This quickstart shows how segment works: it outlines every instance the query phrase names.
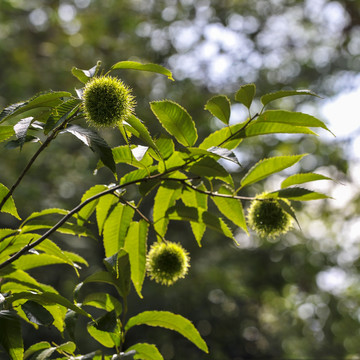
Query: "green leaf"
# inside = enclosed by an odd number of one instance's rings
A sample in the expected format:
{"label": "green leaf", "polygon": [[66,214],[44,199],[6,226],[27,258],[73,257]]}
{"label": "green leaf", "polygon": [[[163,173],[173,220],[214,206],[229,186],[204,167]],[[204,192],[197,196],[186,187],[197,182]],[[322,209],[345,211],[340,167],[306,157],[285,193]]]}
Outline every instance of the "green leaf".
{"label": "green leaf", "polygon": [[303,158],[306,154],[300,154],[302,155],[286,156],[281,156],[264,159],[255,164],[241,180],[241,188],[259,181],[269,176],[270,175],[285,169],[293,165]]}
{"label": "green leaf", "polygon": [[198,147],[202,149],[208,150],[209,148],[216,147],[222,147],[226,148],[230,150],[235,148],[239,145],[242,140],[241,137],[234,137],[244,125],[245,124],[237,124],[221,129],[212,133],[202,141],[202,142]]}
{"label": "green leaf", "polygon": [[207,211],[193,207],[184,206],[180,204],[177,204],[167,210],[166,215],[169,220],[175,220],[195,222],[205,224],[209,228],[218,232],[221,234],[233,239],[233,234],[223,220],[217,216]]}
{"label": "green leaf", "polygon": [[153,72],[167,76],[168,78],[169,79],[174,81],[171,71],[160,65],[156,64],[149,63],[147,64],[142,64],[138,62],[132,61],[122,61],[115,64],[111,67],[111,70],[120,69],[130,69],[144,71]]}
{"label": "green leaf", "polygon": [[167,159],[174,153],[175,149],[174,143],[171,138],[167,135],[165,134],[161,134],[155,141],[156,145],[159,150],[159,154],[160,156],[159,158],[158,154],[150,149],[151,154],[156,160]]}
{"label": "green leaf", "polygon": [[[141,160],[137,160],[136,158],[130,149],[128,145],[122,145],[124,146],[120,146],[113,148],[112,147],[113,157],[116,164],[121,163],[125,163],[132,166],[139,168],[143,168],[145,169],[153,163],[153,159],[146,153]],[[141,148],[138,146],[136,147],[131,149],[135,152],[135,150]]]}
{"label": "green leaf", "polygon": [[161,327],[176,331],[188,339],[200,349],[208,354],[208,349],[206,344],[192,323],[187,319],[179,315],[170,312],[164,311],[145,311],[129,319],[125,327],[125,330],[128,330],[134,326],[143,324],[148,326]]}
{"label": "green leaf", "polygon": [[85,83],[89,81],[92,77],[96,76],[97,73],[101,65],[101,61],[98,61],[96,65],[90,69],[88,70],[84,70],[73,67],[71,71],[74,76],[83,83]]}
{"label": "green leaf", "polygon": [[[18,214],[12,195],[5,203],[0,211],[8,213],[20,220],[22,220],[21,219]],[[9,191],[7,187],[0,183],[0,203],[8,193]]]}
{"label": "green leaf", "polygon": [[138,222],[131,222],[125,242],[125,250],[128,252],[129,256],[131,272],[131,279],[138,294],[140,298],[143,298],[141,291],[145,276],[146,268],[145,266],[146,262],[147,238],[148,232],[148,225],[143,219]]}
{"label": "green leaf", "polygon": [[241,86],[239,90],[236,92],[235,96],[235,100],[241,103],[247,107],[249,109],[254,98],[256,90],[256,88],[255,84],[247,84],[242,86]]}
{"label": "green leaf", "polygon": [[[95,200],[84,206],[78,213],[78,225],[83,225],[89,218],[95,210],[97,205],[99,201],[99,199],[95,199]],[[99,184],[92,187],[84,193],[81,199],[81,203],[92,197],[104,191],[110,189],[105,185],[101,185]]]}
{"label": "green leaf", "polygon": [[128,206],[121,203],[117,203],[109,214],[107,219],[104,225],[103,238],[104,247],[105,251],[105,256],[108,257],[113,255],[119,251],[124,245],[127,232],[131,222],[134,215],[135,210]]}
{"label": "green leaf", "polygon": [[281,189],[286,188],[290,186],[301,184],[308,182],[322,180],[334,180],[326,176],[314,173],[302,173],[300,174],[295,174],[290,176],[284,180],[281,184]]}
{"label": "green leaf", "polygon": [[[189,207],[201,208],[202,209],[207,210],[208,205],[207,202],[207,195],[194,190],[190,189],[186,187],[183,191],[181,198],[185,205]],[[196,222],[190,222],[191,227],[195,238],[199,246],[201,247],[201,240],[206,229],[206,225],[204,223]],[[201,183],[197,188],[204,191],[206,190],[205,186]]]}
{"label": "green leaf", "polygon": [[[212,199],[219,210],[225,217],[233,222],[233,223],[241,228],[248,234],[248,231],[245,217],[241,201],[237,199],[226,198],[224,197],[213,196]],[[223,186],[218,190],[219,195],[220,194],[232,195],[232,193],[227,187]]]}
{"label": "green leaf", "polygon": [[35,353],[41,350],[47,349],[51,348],[51,344],[45,341],[41,341],[43,342],[40,342],[30,346],[25,352],[24,354],[24,358],[25,360]]}
{"label": "green leaf", "polygon": [[127,351],[135,350],[136,354],[134,355],[134,359],[153,360],[164,360],[163,356],[161,354],[155,345],[146,343],[138,343],[134,345],[127,349]]}
{"label": "green leaf", "polygon": [[120,185],[125,184],[131,182],[133,182],[139,180],[143,180],[147,178],[152,174],[156,172],[157,172],[158,166],[152,166],[146,169],[140,169],[129,172],[123,176],[120,180]]}
{"label": "green leaf", "polygon": [[36,293],[32,292],[20,292],[18,293],[12,294],[10,298],[8,298],[8,302],[11,303],[18,300],[23,299],[36,301],[42,305],[59,305],[72,310],[79,314],[88,317],[92,316],[79,307],[72,303],[64,297],[58,294],[51,292]]}
{"label": "green leaf", "polygon": [[178,142],[185,146],[193,146],[197,139],[197,133],[195,125],[191,117],[185,109],[176,103],[168,100],[164,100],[162,101],[156,101],[150,103],[151,109],[158,119],[161,124],[166,130],[169,134],[174,136]]}
{"label": "green leaf", "polygon": [[96,132],[92,130],[83,128],[77,125],[70,125],[62,132],[67,132],[72,134],[80,140],[93,151],[99,156],[104,165],[108,167],[115,175],[116,172],[116,167],[111,148],[109,146],[101,136]]}
{"label": "green leaf", "polygon": [[257,122],[255,121],[248,126],[237,134],[234,138],[245,138],[262,135],[274,134],[278,133],[279,134],[301,134],[318,135],[311,130],[307,127],[303,126],[299,126],[291,124],[278,123],[274,122]]}
{"label": "green leaf", "polygon": [[331,132],[324,123],[320,120],[310,115],[298,112],[294,112],[282,110],[268,110],[261,114],[252,124],[260,123],[279,123],[289,125],[308,127],[319,127]]}
{"label": "green leaf", "polygon": [[73,354],[76,349],[76,344],[73,342],[69,341],[67,342],[62,344],[58,346],[57,345],[57,350],[60,351],[62,351]]}
{"label": "green leaf", "polygon": [[173,182],[164,182],[159,188],[156,194],[154,199],[153,216],[153,221],[155,230],[162,236],[164,236],[167,230],[169,220],[165,216],[166,212],[170,207],[174,205],[176,200],[180,197],[181,193],[181,186]]}
{"label": "green leaf", "polygon": [[204,157],[199,160],[189,167],[189,171],[197,175],[204,177],[208,177],[223,178],[228,176],[229,175],[227,171],[215,160],[212,158],[208,157]]}
{"label": "green leaf", "polygon": [[186,163],[186,159],[189,158],[188,154],[178,151],[174,151],[174,152],[168,159],[163,162],[159,163],[158,167],[158,171],[161,173],[172,170],[177,169],[182,166]]}
{"label": "green leaf", "polygon": [[109,284],[115,287],[118,292],[121,293],[121,289],[119,287],[115,277],[110,273],[107,271],[100,271],[91,275],[84,280],[83,283],[84,284],[92,282],[96,282],[105,283]]}
{"label": "green leaf", "polygon": [[22,360],[23,358],[24,349],[21,331],[21,327],[20,320],[16,315],[14,311],[4,310],[0,310],[0,343],[4,348],[9,355],[12,360]]}
{"label": "green leaf", "polygon": [[109,312],[115,310],[118,317],[121,314],[122,310],[122,306],[120,302],[114,297],[109,294],[105,293],[91,293],[83,300],[82,305],[92,306]]}
{"label": "green leaf", "polygon": [[214,116],[216,117],[227,125],[229,124],[230,115],[231,109],[231,104],[229,98],[224,95],[218,95],[213,97],[206,103],[205,108],[207,110]]}
{"label": "green leaf", "polygon": [[[128,117],[124,123],[125,126],[128,131],[135,136],[145,142],[145,144],[152,148],[155,152],[159,154],[159,150],[156,144],[153,140],[148,130],[141,120],[136,117],[132,115]],[[126,125],[129,124],[129,126]]]}
{"label": "green leaf", "polygon": [[22,310],[24,311],[26,315],[30,322],[40,325],[47,326],[51,325],[54,321],[54,319],[50,312],[43,307],[43,306],[36,302],[31,300],[28,300],[27,302],[21,305]]}
{"label": "green leaf", "polygon": [[276,198],[285,198],[290,200],[301,201],[305,201],[323,199],[330,198],[330,197],[324,194],[306,189],[304,188],[296,187],[292,187],[294,188],[289,188],[283,189],[269,193],[267,197]]}
{"label": "green leaf", "polygon": [[206,150],[195,147],[186,148],[193,155],[206,155],[211,157],[217,160],[221,158],[235,163],[236,164],[240,166],[240,164],[233,151],[225,148],[214,146]]}
{"label": "green leaf", "polygon": [[55,108],[52,112],[50,116],[47,120],[44,129],[44,135],[48,134],[52,130],[59,126],[70,117],[74,115],[79,108],[83,100],[76,98],[72,98],[66,101],[65,101]]}
{"label": "green leaf", "polygon": [[106,221],[108,214],[118,201],[118,197],[113,195],[115,194],[109,194],[99,198],[96,207],[96,217],[99,233],[99,235],[101,235],[103,231],[104,225]]}
{"label": "green leaf", "polygon": [[120,345],[120,333],[121,333],[119,325],[117,321],[116,315],[114,311],[112,311],[99,318],[94,322],[90,322],[87,327],[87,329],[90,335],[104,346],[107,347],[112,348]]}
{"label": "green leaf", "polygon": [[0,142],[2,142],[8,139],[14,135],[15,133],[13,126],[0,126]]}
{"label": "green leaf", "polygon": [[0,123],[1,123],[12,118],[17,117],[22,114],[30,115],[28,112],[31,110],[41,111],[45,108],[50,108],[54,107],[58,105],[62,102],[62,97],[71,97],[71,93],[62,91],[56,92],[49,91],[51,92],[44,93],[37,95],[30,99],[26,101],[11,105],[4,109],[0,114]]}
{"label": "green leaf", "polygon": [[318,95],[314,93],[309,90],[281,90],[283,91],[279,91],[272,93],[267,94],[261,97],[261,102],[264,106],[273,101],[281,98],[286,97],[300,95],[309,95],[319,97]]}

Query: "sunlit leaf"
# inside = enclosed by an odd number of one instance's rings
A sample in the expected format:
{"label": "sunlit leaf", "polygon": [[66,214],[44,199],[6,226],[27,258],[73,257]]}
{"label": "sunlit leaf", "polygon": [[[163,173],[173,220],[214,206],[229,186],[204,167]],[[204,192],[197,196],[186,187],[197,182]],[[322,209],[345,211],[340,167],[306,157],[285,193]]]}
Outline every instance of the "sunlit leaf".
{"label": "sunlit leaf", "polygon": [[286,97],[300,95],[309,95],[319,97],[318,95],[314,93],[309,90],[281,90],[283,91],[279,91],[272,93],[267,94],[262,96],[260,100],[264,106],[273,101],[281,98]]}
{"label": "sunlit leaf", "polygon": [[85,299],[82,301],[82,305],[92,306],[103,310],[110,311],[115,310],[117,315],[120,315],[122,311],[122,306],[120,302],[116,298],[111,295],[107,293],[92,293],[88,295],[87,295]]}
{"label": "sunlit leaf", "polygon": [[172,76],[172,75],[171,71],[160,65],[156,64],[149,63],[147,64],[142,64],[138,62],[132,61],[120,61],[112,66],[110,70],[121,69],[130,69],[144,71],[153,72],[167,76],[169,80],[174,80]]}
{"label": "sunlit leaf", "polygon": [[104,225],[103,236],[103,240],[105,252],[105,256],[108,257],[113,255],[119,251],[124,245],[126,235],[134,214],[134,210],[129,206],[125,205],[121,203],[117,203],[108,216],[106,221]]}
{"label": "sunlit leaf", "polygon": [[287,178],[281,183],[281,187],[282,189],[290,186],[297,185],[309,182],[321,180],[334,180],[324,175],[313,173],[302,173],[300,174],[296,174],[292,175]]}
{"label": "sunlit leaf", "polygon": [[[185,187],[182,193],[181,198],[185,205],[189,207],[201,208],[202,209],[207,210],[208,206],[207,200],[208,196],[205,194],[195,190]],[[201,246],[201,240],[206,229],[206,224],[199,222],[190,222],[191,227],[195,238],[199,246]],[[200,184],[197,189],[205,191],[206,189],[204,185]]]}
{"label": "sunlit leaf", "polygon": [[90,69],[88,70],[84,70],[73,67],[71,71],[74,76],[79,80],[84,83],[85,83],[91,79],[92,77],[96,76],[97,73],[101,65],[101,63],[99,60],[96,65]]}
{"label": "sunlit leaf", "polygon": [[136,117],[132,115],[127,118],[126,122],[124,122],[124,125],[129,132],[133,135],[145,142],[145,144],[149,146],[151,148],[158,154],[159,154],[159,150],[156,144],[153,140],[148,130],[141,120]]}
{"label": "sunlit leaf", "polygon": [[239,90],[236,92],[235,96],[235,100],[241,103],[247,107],[249,109],[254,98],[256,90],[256,88],[255,84],[247,84],[242,86],[241,86]]}
{"label": "sunlit leaf", "polygon": [[[35,96],[27,101],[11,105],[5,108],[0,114],[0,123],[13,118],[17,117],[22,114],[26,114],[22,117],[30,116],[29,111],[32,110],[36,110],[35,113],[45,108],[49,108],[54,107],[58,105],[62,102],[62,98],[67,97],[71,97],[71,93],[62,91],[56,92],[49,92],[43,93]],[[31,115],[35,115],[33,111]]]}
{"label": "sunlit leaf", "polygon": [[[241,201],[237,199],[234,199],[225,197],[213,196],[212,199],[221,213],[228,219],[241,228],[247,233],[248,233],[247,225]],[[232,195],[231,191],[227,187],[223,186],[217,191],[219,194]]]}
{"label": "sunlit leaf", "polygon": [[278,198],[285,198],[291,200],[302,201],[306,201],[322,199],[330,198],[330,197],[324,194],[314,191],[309,190],[304,188],[297,187],[293,187],[291,188],[287,188],[272,192],[268,194],[269,197]]}
{"label": "sunlit leaf", "polygon": [[[79,225],[83,225],[89,218],[95,210],[98,203],[99,199],[95,199],[95,200],[84,206],[78,213],[78,223]],[[108,189],[109,188],[105,185],[101,185],[99,184],[92,187],[84,193],[81,199],[81,203],[92,197]]]}
{"label": "sunlit leaf", "polygon": [[141,292],[146,270],[145,264],[146,262],[147,238],[148,230],[148,225],[143,219],[138,222],[131,222],[125,241],[125,249],[129,254],[131,273],[131,279],[138,294],[140,298],[143,298]]}
{"label": "sunlit leaf", "polygon": [[[13,199],[12,196],[11,197],[7,199],[7,200],[0,211],[8,213],[20,220],[21,220],[18,213]],[[7,195],[9,191],[7,187],[0,183],[0,203]]]}
{"label": "sunlit leaf", "polygon": [[231,104],[229,98],[224,95],[218,95],[213,97],[206,103],[205,108],[207,110],[214,116],[216,117],[223,122],[228,125],[229,123],[230,114],[231,110]]}
{"label": "sunlit leaf", "polygon": [[293,165],[303,158],[307,154],[300,154],[302,155],[286,156],[281,156],[264,159],[255,164],[241,180],[241,188],[259,181],[269,176],[270,175],[285,169]]}
{"label": "sunlit leaf", "polygon": [[127,349],[127,351],[135,350],[136,354],[134,355],[134,359],[155,360],[164,360],[163,357],[155,345],[151,344],[143,343],[138,343],[134,345]]}
{"label": "sunlit leaf", "polygon": [[238,137],[236,138],[232,136],[236,135],[243,126],[243,124],[236,124],[231,126],[218,130],[212,133],[202,141],[202,142],[198,147],[202,149],[208,150],[209,148],[218,147],[222,147],[230,150],[235,148],[239,145],[243,138]]}
{"label": "sunlit leaf", "polygon": [[283,110],[268,110],[261,114],[253,123],[254,124],[261,122],[272,123],[279,123],[283,124],[299,126],[308,127],[319,127],[331,132],[323,122],[313,116],[304,113],[298,112],[294,112]]}
{"label": "sunlit leaf", "polygon": [[200,208],[190,207],[179,204],[168,209],[166,213],[167,219],[171,220],[190,221],[204,224],[209,228],[218,232],[221,234],[233,239],[233,235],[231,231],[222,219],[215,215],[205,210]]}
{"label": "sunlit leaf", "polygon": [[174,136],[178,142],[185,146],[193,146],[197,138],[197,133],[194,122],[188,112],[182,107],[176,103],[172,101],[166,100],[161,101],[155,101],[150,103],[151,109],[158,119],[161,124],[166,130],[170,134]]}
{"label": "sunlit leaf", "polygon": [[153,221],[155,230],[162,236],[164,236],[166,232],[169,220],[165,216],[166,212],[168,208],[174,205],[176,200],[180,197],[181,193],[181,187],[173,182],[166,182],[160,186],[158,190],[154,200],[153,215]]}
{"label": "sunlit leaf", "polygon": [[129,319],[125,327],[126,331],[136,325],[145,325],[157,327],[161,327],[176,331],[188,339],[200,349],[208,354],[208,349],[206,344],[194,326],[189,320],[185,318],[180,315],[174,314],[170,312],[164,311],[145,311]]}

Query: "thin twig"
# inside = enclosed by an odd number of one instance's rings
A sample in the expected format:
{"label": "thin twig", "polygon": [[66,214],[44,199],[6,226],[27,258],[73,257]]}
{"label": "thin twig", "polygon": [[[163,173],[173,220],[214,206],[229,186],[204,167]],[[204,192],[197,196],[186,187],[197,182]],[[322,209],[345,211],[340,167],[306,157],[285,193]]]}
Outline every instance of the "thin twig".
{"label": "thin twig", "polygon": [[13,255],[8,259],[2,263],[0,263],[0,269],[12,263],[30,250],[38,245],[46,239],[65,223],[71,217],[78,212],[85,206],[91,202],[101,197],[114,192],[120,189],[131,185],[140,182],[144,182],[155,178],[159,178],[165,174],[161,173],[146,178],[130,181],[124,184],[118,185],[111,188],[95,195],[89,198],[82,202],[70,211],[61,219],[50,229],[46,232],[37,240],[25,246]]}
{"label": "thin twig", "polygon": [[172,178],[168,178],[165,180],[170,180],[177,181],[182,183],[186,186],[200,193],[207,194],[205,195],[216,197],[228,198],[242,200],[254,200],[255,198],[256,197],[238,196],[236,195],[222,194],[215,192],[208,191],[199,189],[199,188],[186,182],[187,179]]}

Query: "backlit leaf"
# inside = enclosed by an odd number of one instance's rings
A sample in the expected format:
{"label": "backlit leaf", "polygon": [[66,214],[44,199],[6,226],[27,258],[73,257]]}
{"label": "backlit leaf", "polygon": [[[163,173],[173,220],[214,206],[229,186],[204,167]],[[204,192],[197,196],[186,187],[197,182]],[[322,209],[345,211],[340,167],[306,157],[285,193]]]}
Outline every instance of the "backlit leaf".
{"label": "backlit leaf", "polygon": [[287,188],[272,192],[268,194],[269,197],[280,198],[285,198],[291,200],[302,201],[306,201],[322,199],[330,198],[330,197],[324,194],[314,191],[309,190],[304,188],[296,187],[292,187],[294,188]]}
{"label": "backlit leaf", "polygon": [[290,125],[309,127],[319,127],[331,132],[323,122],[313,116],[304,113],[298,112],[294,112],[282,110],[268,110],[261,114],[253,123],[253,124],[261,122],[261,123],[265,122],[278,123]]}
{"label": "backlit leaf", "polygon": [[287,156],[281,156],[264,159],[255,164],[241,180],[241,188],[259,181],[269,176],[270,175],[285,169],[293,165],[303,158],[306,154],[301,155]]}
{"label": "backlit leaf", "polygon": [[148,229],[148,225],[143,219],[138,222],[131,222],[125,242],[125,249],[129,254],[131,273],[131,279],[138,294],[140,298],[143,298],[141,292],[146,270],[145,264],[146,262],[147,240]]}
{"label": "backlit leaf", "polygon": [[256,90],[256,88],[255,84],[247,84],[242,86],[241,86],[239,90],[236,92],[235,96],[235,100],[241,103],[247,107],[249,109],[254,98]]}
{"label": "backlit leaf", "polygon": [[160,65],[156,64],[149,63],[147,64],[142,64],[138,62],[132,61],[120,61],[112,66],[110,70],[121,69],[131,69],[136,70],[153,72],[167,76],[169,80],[174,80],[172,76],[172,75],[171,71]]}
{"label": "backlit leaf", "polygon": [[272,93],[267,94],[261,97],[261,102],[264,106],[273,101],[281,98],[286,97],[300,95],[309,95],[319,97],[319,96],[309,90],[281,90],[283,91],[279,91]]}
{"label": "backlit leaf", "polygon": [[174,136],[178,142],[185,146],[193,146],[197,138],[197,133],[194,122],[191,117],[185,109],[176,103],[168,100],[162,101],[155,101],[150,103],[151,109],[158,119],[161,124],[166,130],[170,134]]}
{"label": "backlit leaf", "polygon": [[[8,213],[20,220],[22,220],[21,219],[18,214],[12,195],[11,197],[7,199],[7,200],[0,211]],[[7,188],[7,187],[0,183],[0,203],[7,195],[9,191]]]}
{"label": "backlit leaf", "polygon": [[228,125],[229,123],[230,114],[231,110],[231,104],[229,99],[224,95],[218,95],[213,97],[206,103],[205,108],[207,110],[214,116],[216,117],[223,122]]}
{"label": "backlit leaf", "polygon": [[129,206],[125,205],[121,203],[117,203],[109,215],[104,225],[103,236],[103,240],[105,252],[106,257],[112,256],[120,250],[124,245],[127,232],[134,214],[134,210]]}
{"label": "backlit leaf", "polygon": [[[212,199],[221,213],[228,219],[241,228],[247,233],[248,233],[245,217],[241,201],[237,199],[235,199],[224,197],[213,196]],[[219,194],[232,195],[231,191],[227,187],[223,186],[217,191]]]}
{"label": "backlit leaf", "polygon": [[163,357],[155,345],[151,344],[143,343],[138,343],[134,345],[127,349],[127,351],[135,350],[137,352],[136,353],[133,358],[135,359],[152,360],[164,360]]}
{"label": "backlit leaf", "polygon": [[322,180],[332,180],[332,179],[326,176],[320,174],[312,173],[303,173],[299,174],[296,174],[292,175],[287,178],[281,183],[281,187],[282,189],[290,186],[302,184],[308,182]]}
{"label": "backlit leaf", "polygon": [[189,320],[185,318],[180,315],[174,314],[170,312],[164,311],[145,311],[129,319],[125,327],[126,330],[128,330],[134,326],[139,325],[145,325],[157,327],[161,327],[169,329],[178,332],[189,340],[204,352],[208,353],[208,349],[206,344],[195,327]]}

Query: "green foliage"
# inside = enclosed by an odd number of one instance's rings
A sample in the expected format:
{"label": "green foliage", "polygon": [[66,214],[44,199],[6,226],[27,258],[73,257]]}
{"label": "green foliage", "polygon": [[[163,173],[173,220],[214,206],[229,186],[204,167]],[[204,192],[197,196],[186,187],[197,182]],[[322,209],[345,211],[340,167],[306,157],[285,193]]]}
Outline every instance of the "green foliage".
{"label": "green foliage", "polygon": [[[188,275],[189,255],[180,243],[170,242],[172,221],[189,223],[198,247],[207,241],[206,228],[233,240],[239,230],[243,236],[256,236],[248,231],[248,225],[262,237],[270,238],[287,232],[293,219],[298,221],[289,200],[303,201],[328,198],[323,194],[296,185],[331,178],[315,173],[303,173],[290,175],[281,182],[281,188],[256,197],[247,196],[243,190],[298,163],[305,155],[288,154],[259,159],[251,166],[243,168],[236,156],[236,150],[250,138],[261,135],[289,133],[315,135],[310,128],[317,127],[330,131],[322,121],[307,114],[282,110],[266,110],[252,115],[250,111],[256,92],[255,84],[244,84],[235,94],[235,100],[248,108],[249,116],[246,121],[229,126],[232,104],[226,95],[216,95],[206,102],[205,109],[223,123],[224,127],[199,140],[198,126],[186,109],[172,100],[152,101],[150,107],[158,122],[168,133],[154,136],[145,124],[133,114],[134,100],[127,87],[117,78],[108,76],[109,71],[128,69],[162,74],[172,80],[171,72],[160,65],[123,61],[113,65],[105,76],[97,77],[101,65],[100,61],[88,71],[73,67],[72,73],[85,87],[77,90],[77,97],[65,91],[43,93],[23,102],[6,107],[0,114],[1,122],[8,122],[0,127],[0,141],[7,141],[8,150],[17,147],[26,151],[27,143],[43,139],[28,164],[10,189],[0,183],[0,211],[21,220],[12,196],[39,155],[58,137],[71,133],[97,155],[96,172],[104,166],[110,170],[111,179],[107,185],[98,184],[85,191],[78,205],[69,210],[58,208],[35,210],[20,223],[11,228],[0,229],[0,322],[1,328],[0,343],[12,359],[23,359],[24,347],[21,332],[21,320],[35,327],[52,326],[72,340],[59,345],[41,341],[25,350],[24,359],[42,359],[59,356],[63,359],[118,359],[125,358],[159,360],[164,359],[155,344],[138,343],[127,348],[126,338],[129,330],[139,324],[175,330],[207,354],[208,348],[205,341],[193,324],[182,316],[166,311],[144,311],[128,318],[130,303],[128,299],[133,286],[139,298],[147,298],[143,286],[146,275],[164,285],[170,285]],[[79,278],[72,299],[62,295],[52,286],[38,282],[31,270],[53,266],[60,268],[67,264]],[[56,242],[59,233],[73,238],[77,243],[100,238],[104,256],[102,266],[90,263],[81,256]],[[85,318],[88,335],[102,347],[94,353],[80,355],[75,333],[75,326],[79,318]],[[123,141],[111,147],[100,134],[84,126],[83,120],[100,127],[117,125]],[[316,95],[308,91],[282,91],[262,96],[261,101],[264,107],[272,101],[285,97],[300,95]],[[153,205],[152,215],[148,216],[142,208],[147,200]],[[236,166],[241,173],[240,185],[233,175],[230,166]],[[89,266],[89,275],[83,279],[81,266]],[[90,289],[94,284],[103,290],[86,293],[84,289]],[[244,211],[245,202],[252,202],[246,218]],[[113,356],[107,355],[103,348],[111,349]]]}

